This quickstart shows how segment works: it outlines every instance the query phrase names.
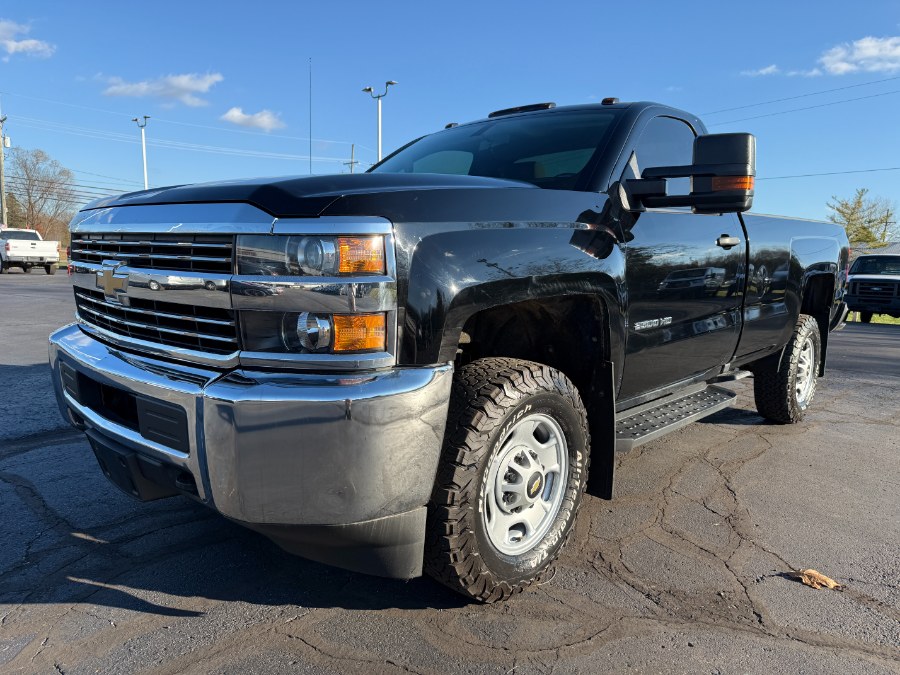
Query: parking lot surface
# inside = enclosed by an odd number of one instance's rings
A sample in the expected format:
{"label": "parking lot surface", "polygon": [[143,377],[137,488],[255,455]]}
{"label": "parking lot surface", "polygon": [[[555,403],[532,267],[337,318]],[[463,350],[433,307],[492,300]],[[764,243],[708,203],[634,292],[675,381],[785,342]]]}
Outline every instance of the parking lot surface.
{"label": "parking lot surface", "polygon": [[[900,326],[854,324],[832,335],[827,375],[804,422],[790,428],[766,423],[753,410],[751,381],[737,382],[737,405],[619,458],[615,501],[586,497],[574,539],[545,583],[505,604],[473,605],[425,578],[405,583],[353,574],[286,555],[266,540],[181,497],[142,505],[121,493],[103,477],[82,434],[64,426],[53,399],[46,357],[46,335],[73,317],[72,293],[64,274],[0,275],[0,614],[0,672],[19,673],[303,673],[392,672],[441,673],[709,672],[872,673],[900,671]],[[845,591],[813,590],[784,575],[791,570],[810,566],[846,585]]]}

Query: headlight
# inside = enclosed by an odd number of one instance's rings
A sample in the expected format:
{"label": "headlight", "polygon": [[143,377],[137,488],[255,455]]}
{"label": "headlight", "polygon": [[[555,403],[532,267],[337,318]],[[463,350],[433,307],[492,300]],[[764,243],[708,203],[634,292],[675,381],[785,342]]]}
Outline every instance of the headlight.
{"label": "headlight", "polygon": [[238,237],[236,249],[238,274],[261,276],[332,276],[370,274],[386,274],[384,236],[341,236],[337,237],[317,236],[243,235]]}
{"label": "headlight", "polygon": [[252,311],[242,313],[241,322],[244,338],[245,349],[249,351],[291,353],[353,353],[385,351],[387,346],[387,313],[339,314]]}
{"label": "headlight", "polygon": [[330,317],[304,312],[298,315],[292,313],[283,315],[281,335],[283,344],[288,351],[325,352],[331,345],[332,327]]}

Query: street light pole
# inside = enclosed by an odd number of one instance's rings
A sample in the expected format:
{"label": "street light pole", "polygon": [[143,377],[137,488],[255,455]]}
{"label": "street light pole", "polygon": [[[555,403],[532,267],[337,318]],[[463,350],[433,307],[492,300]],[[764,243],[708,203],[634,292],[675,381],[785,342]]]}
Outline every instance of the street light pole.
{"label": "street light pole", "polygon": [[3,131],[3,125],[7,118],[5,115],[0,114],[0,226],[4,227],[8,227],[8,208],[5,182],[4,163],[4,159],[5,148],[8,147],[8,140]]}
{"label": "street light pole", "polygon": [[142,155],[143,163],[143,168],[144,190],[148,189],[148,181],[147,164],[146,147],[145,128],[150,117],[151,116],[144,115],[141,122],[138,117],[131,120],[140,128],[141,134]]}
{"label": "street light pole", "polygon": [[382,158],[382,99],[387,93],[389,87],[398,83],[396,81],[390,80],[385,83],[385,89],[383,93],[379,95],[374,94],[374,89],[370,86],[363,89],[362,91],[369,93],[371,97],[377,101],[377,158],[380,162]]}

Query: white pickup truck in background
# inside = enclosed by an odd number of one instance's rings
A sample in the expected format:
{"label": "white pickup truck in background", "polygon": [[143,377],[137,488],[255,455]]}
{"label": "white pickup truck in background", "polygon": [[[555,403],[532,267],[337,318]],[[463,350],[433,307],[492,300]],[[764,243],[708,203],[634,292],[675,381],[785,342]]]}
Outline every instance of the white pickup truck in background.
{"label": "white pickup truck in background", "polygon": [[44,241],[41,236],[36,230],[28,229],[5,228],[0,230],[0,273],[4,273],[14,266],[20,267],[26,273],[30,272],[33,266],[43,266],[46,274],[54,274],[58,268],[59,258],[59,241]]}

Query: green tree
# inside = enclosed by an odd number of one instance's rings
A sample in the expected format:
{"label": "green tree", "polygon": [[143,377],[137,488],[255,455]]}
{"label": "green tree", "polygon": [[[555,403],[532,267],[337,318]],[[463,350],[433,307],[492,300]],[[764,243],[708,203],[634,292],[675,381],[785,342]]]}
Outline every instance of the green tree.
{"label": "green tree", "polygon": [[8,223],[9,227],[16,228],[26,228],[26,218],[24,209],[14,194],[7,192],[5,197],[7,206]]}
{"label": "green tree", "polygon": [[844,199],[833,196],[831,201],[826,205],[833,211],[828,216],[828,220],[844,227],[851,244],[857,245],[878,246],[892,240],[898,236],[896,217],[896,206],[885,198],[868,196],[868,188],[858,188],[852,198]]}

